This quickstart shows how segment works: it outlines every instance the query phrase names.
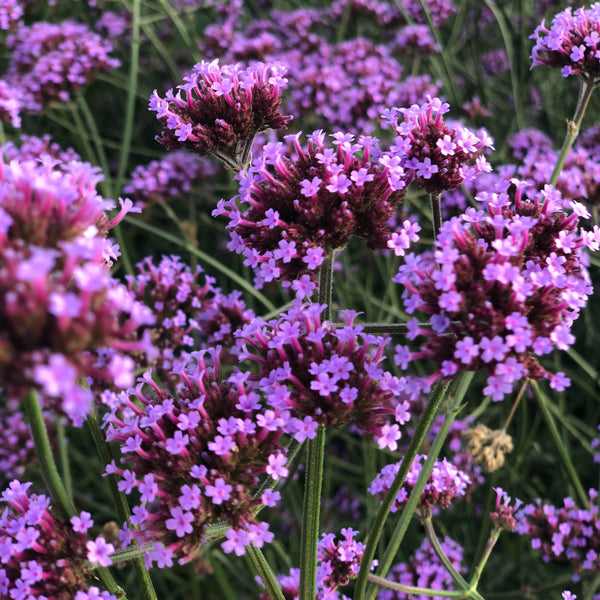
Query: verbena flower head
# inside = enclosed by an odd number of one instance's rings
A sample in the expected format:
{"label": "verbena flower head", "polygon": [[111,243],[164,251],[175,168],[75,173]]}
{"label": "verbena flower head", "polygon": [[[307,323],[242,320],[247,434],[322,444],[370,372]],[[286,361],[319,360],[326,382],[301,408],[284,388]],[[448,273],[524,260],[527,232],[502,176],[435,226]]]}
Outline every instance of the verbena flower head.
{"label": "verbena flower head", "polygon": [[[493,149],[493,141],[484,130],[475,133],[460,124],[448,125],[442,117],[449,109],[449,105],[436,98],[430,98],[423,105],[414,105],[409,108],[394,108],[385,112],[383,116],[393,127],[397,135],[393,149],[403,158],[411,182],[414,178],[428,193],[437,193],[447,190],[453,190],[462,182],[470,179],[479,172],[492,170],[482,154],[488,149]],[[402,116],[405,121],[399,121]]]}
{"label": "verbena flower head", "polygon": [[512,500],[502,488],[493,488],[496,493],[495,510],[489,514],[495,528],[499,530],[514,531],[517,527],[517,521],[515,517],[515,513],[522,504],[522,500],[516,499],[512,505],[510,504]]}
{"label": "verbena flower head", "polygon": [[331,135],[332,143],[327,143],[325,134],[319,130],[308,136],[308,146],[300,146],[300,134],[288,138],[293,147],[289,156],[282,143],[265,145],[262,153],[248,170],[239,174],[240,194],[229,201],[220,201],[212,215],[227,215],[232,239],[228,247],[246,257],[245,263],[255,269],[257,286],[279,278],[288,282],[304,275],[312,277],[329,252],[343,248],[353,235],[364,238],[370,248],[384,249],[392,233],[386,225],[395,208],[404,198],[405,174],[401,160],[381,152],[376,139],[362,136],[356,142],[353,135],[339,132]]}
{"label": "verbena flower head", "polygon": [[20,23],[24,12],[22,4],[19,0],[3,0],[0,6],[0,29],[5,31],[12,30]]}
{"label": "verbena flower head", "polygon": [[[78,175],[81,179],[77,186],[82,190],[89,190],[91,195],[97,182],[101,180],[101,171],[85,164],[75,166],[83,161],[78,153],[71,147],[64,149],[57,143],[52,141],[51,135],[46,134],[40,137],[23,134],[19,137],[19,145],[9,141],[0,146],[0,154],[6,164],[13,161],[22,162],[41,162],[52,163],[53,168],[68,172],[73,170],[73,176],[77,176],[77,167],[81,171]],[[89,180],[83,184],[84,179]]]}
{"label": "verbena flower head", "polygon": [[[400,563],[391,568],[388,580],[409,586],[448,591],[454,589],[452,577],[441,563],[438,556],[434,551],[429,541],[426,537],[407,563]],[[467,569],[462,565],[463,557],[463,548],[456,542],[447,536],[439,542],[445,554],[455,569],[460,573],[466,573]],[[377,595],[377,600],[430,600],[430,596],[409,594],[405,592],[382,588]]]}
{"label": "verbena flower head", "polygon": [[36,111],[54,101],[67,101],[84,85],[95,80],[100,73],[108,72],[118,67],[120,62],[109,55],[112,50],[111,44],[88,29],[86,25],[68,20],[58,24],[39,22],[20,29],[7,37],[7,46],[12,52],[8,70],[5,77],[8,82],[23,90],[30,101],[24,104],[24,110]]}
{"label": "verbena flower head", "polygon": [[589,217],[587,210],[579,203],[564,203],[556,190],[548,186],[543,193],[528,197],[523,193],[521,181],[514,180],[502,183],[496,192],[480,193],[477,198],[487,210],[468,209],[462,218],[454,218],[444,223],[437,240],[434,259],[409,255],[394,280],[405,286],[405,305],[407,312],[422,311],[429,318],[430,328],[421,327],[415,318],[409,325],[411,339],[424,335],[426,339],[419,351],[411,353],[405,346],[397,346],[396,361],[432,358],[438,368],[432,379],[448,379],[460,370],[488,370],[489,376],[484,393],[499,401],[511,391],[515,382],[525,377],[536,379],[548,378],[553,389],[561,390],[570,383],[563,373],[552,374],[542,367],[538,359],[556,348],[566,350],[574,343],[571,327],[592,290],[585,265],[584,249],[598,250],[600,240],[600,230],[587,231],[579,229],[579,219]]}
{"label": "verbena flower head", "polygon": [[[154,322],[151,312],[133,299],[125,286],[113,280],[107,267],[117,252],[102,234],[122,218],[131,203],[123,202],[121,213],[110,221],[104,212],[114,205],[97,195],[95,187],[99,174],[89,165],[74,163],[54,170],[51,163],[12,162],[8,165],[0,164],[0,312],[0,379],[11,397],[20,397],[31,385],[44,393],[44,404],[68,415],[79,426],[89,409],[90,392],[80,387],[79,380],[87,375],[109,377],[119,388],[133,384],[133,361],[121,355],[121,351],[151,351],[151,345],[137,336],[138,327]],[[110,346],[116,353],[106,365],[99,366],[92,352]]]}
{"label": "verbena flower head", "polygon": [[269,129],[284,129],[291,117],[283,116],[279,111],[281,100],[280,93],[287,83],[284,66],[276,63],[268,65],[256,63],[245,69],[239,64],[220,66],[216,60],[209,63],[204,61],[195,65],[190,75],[184,78],[185,83],[179,86],[176,94],[170,89],[162,99],[155,90],[151,97],[149,109],[157,112],[157,118],[163,125],[162,134],[155,139],[170,149],[186,149],[201,155],[211,154],[229,168],[238,171],[249,161],[252,142],[256,134]]}
{"label": "verbena flower head", "polygon": [[21,90],[10,83],[2,79],[0,82],[0,120],[9,123],[16,128],[21,128],[21,112],[24,108],[23,103],[23,99]]}
{"label": "verbena flower head", "polygon": [[197,348],[221,346],[221,361],[231,362],[236,352],[233,332],[254,319],[254,313],[246,307],[238,291],[225,295],[217,285],[215,279],[203,273],[198,265],[194,271],[177,256],[163,256],[156,266],[150,256],[136,265],[136,274],[127,277],[129,289],[138,301],[147,305],[155,317],[155,325],[150,329],[152,340],[158,352],[152,367],[159,380],[167,378],[176,365],[188,360],[192,351]]}
{"label": "verbena flower head", "polygon": [[171,152],[163,158],[135,168],[131,175],[131,180],[123,189],[123,193],[142,206],[148,206],[160,201],[167,202],[183,196],[188,200],[194,186],[206,185],[217,173],[219,168],[215,163],[197,155],[182,150]]}
{"label": "verbena flower head", "polygon": [[380,448],[388,447],[394,451],[401,436],[400,427],[409,419],[408,404],[400,401],[405,381],[382,369],[380,365],[385,357],[386,339],[363,333],[361,326],[353,324],[354,314],[347,313],[344,326],[338,329],[330,322],[321,320],[320,314],[325,307],[317,304],[304,305],[296,303],[294,307],[277,319],[266,323],[258,320],[244,327],[237,335],[246,346],[240,357],[256,363],[259,371],[250,377],[264,393],[270,406],[277,412],[286,411],[293,417],[280,425],[299,442],[314,437],[317,424],[339,428],[352,423],[361,430],[375,435]]}
{"label": "verbena flower head", "polygon": [[[463,472],[445,458],[435,462],[419,501],[416,514],[421,518],[425,518],[431,515],[433,509],[438,507],[448,508],[455,499],[465,496],[466,490],[471,481],[467,474]],[[395,512],[402,509],[407,502],[421,472],[422,464],[426,459],[426,455],[417,455],[392,506],[391,511]],[[376,477],[371,484],[368,491],[379,498],[383,498],[388,491],[394,479],[400,468],[402,461],[385,466]]]}
{"label": "verbena flower head", "polygon": [[410,17],[418,23],[426,23],[427,19],[423,11],[423,6],[427,10],[435,27],[440,27],[447,23],[448,20],[457,13],[458,9],[455,3],[451,0],[426,0],[422,2],[419,0],[401,0],[402,8],[408,13]]}
{"label": "verbena flower head", "polygon": [[100,598],[108,600],[116,600],[115,596],[105,592],[101,594],[97,588],[89,588],[86,582],[92,579],[92,562],[106,567],[112,563],[110,556],[115,548],[101,537],[91,540],[87,539],[87,531],[93,524],[89,514],[84,512],[67,522],[52,512],[49,498],[31,493],[29,489],[31,485],[14,480],[2,494],[0,501],[8,506],[0,513],[0,597],[4,598],[36,600],[64,600]]}
{"label": "verbena flower head", "polygon": [[276,481],[287,476],[286,453],[279,441],[284,429],[279,425],[290,417],[288,413],[264,409],[260,396],[246,381],[246,374],[237,371],[225,379],[220,377],[220,365],[216,349],[205,357],[194,352],[194,360],[178,370],[180,384],[175,395],[155,383],[147,371],[135,389],[121,395],[121,403],[106,418],[108,440],[119,442],[126,468],[110,465],[106,471],[121,476],[120,489],[128,494],[135,493],[139,500],[133,510],[133,531],[124,531],[124,545],[133,537],[138,543],[153,543],[147,554],[147,561],[161,566],[170,565],[174,557],[182,561],[191,560],[201,547],[208,524],[224,520],[231,526],[222,545],[224,551],[241,555],[249,542],[259,547],[273,538],[267,524],[256,520],[253,512],[259,505],[275,506],[279,493],[267,488],[258,494],[260,480]]}
{"label": "verbena flower head", "polygon": [[597,491],[591,489],[589,493],[590,509],[580,509],[570,497],[565,498],[562,507],[558,508],[552,505],[544,504],[539,500],[534,504],[524,506],[516,515],[518,523],[517,531],[522,535],[526,535],[531,538],[531,548],[541,551],[544,562],[569,563],[573,568],[575,574],[579,575],[584,570],[600,572],[600,538],[598,534],[600,523],[598,516]]}
{"label": "verbena flower head", "polygon": [[531,55],[532,67],[542,65],[561,69],[562,76],[576,75],[593,82],[600,81],[600,3],[596,2],[587,9],[582,7],[574,10],[570,7],[559,13],[553,18],[551,28],[547,30],[543,20],[530,38],[536,41]]}

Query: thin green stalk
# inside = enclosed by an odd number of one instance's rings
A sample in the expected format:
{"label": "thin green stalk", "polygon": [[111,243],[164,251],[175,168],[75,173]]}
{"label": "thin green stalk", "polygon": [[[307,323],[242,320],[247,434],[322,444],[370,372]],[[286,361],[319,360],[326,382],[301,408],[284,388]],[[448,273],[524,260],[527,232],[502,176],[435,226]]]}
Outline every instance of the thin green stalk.
{"label": "thin green stalk", "polygon": [[362,600],[365,594],[368,576],[372,561],[387,518],[398,493],[421,446],[444,400],[448,384],[444,385],[436,385],[430,396],[423,415],[418,425],[413,438],[403,458],[401,466],[388,492],[381,503],[369,535],[361,563],[360,569],[355,588],[355,600]]}
{"label": "thin green stalk", "polygon": [[257,290],[247,281],[235,272],[223,264],[217,259],[201,250],[195,246],[190,245],[187,241],[154,226],[127,215],[123,221],[131,224],[186,249],[187,252],[196,256],[202,261],[218,270],[241,287],[243,290],[252,295],[257,299],[270,311],[275,310],[275,305],[265,296]]}
{"label": "thin green stalk", "polygon": [[532,380],[531,385],[539,405],[546,421],[564,467],[583,505],[589,508],[589,499],[584,489],[574,465],[564,442],[561,436],[549,406],[550,401],[537,383],[538,382]]}
{"label": "thin green stalk", "polygon": [[313,439],[308,441],[304,496],[302,519],[302,528],[300,548],[300,567],[299,600],[314,600],[316,588],[317,547],[320,530],[320,507],[323,475],[325,440],[326,435],[325,427],[321,425],[317,429],[316,435]]}
{"label": "thin green stalk", "polygon": [[131,6],[131,31],[130,54],[129,82],[125,112],[124,133],[121,141],[119,167],[118,168],[115,186],[117,193],[121,192],[122,183],[128,163],[131,146],[137,92],[138,88],[139,60],[140,34],[140,0],[133,0]]}
{"label": "thin green stalk", "polygon": [[471,588],[476,589],[486,564],[499,537],[501,530],[499,529],[493,529],[488,540],[481,558],[474,568],[474,573],[470,583]]}
{"label": "thin green stalk", "polygon": [[380,587],[391,589],[403,592],[409,595],[421,595],[434,597],[465,598],[465,591],[445,591],[406,585],[390,581],[376,575],[370,574],[368,578],[370,582],[375,584]]}
{"label": "thin green stalk", "polygon": [[83,146],[84,154],[92,164],[98,164],[99,162],[90,143],[90,136],[82,120],[80,112],[75,103],[70,103],[71,114],[75,123],[75,129]]}
{"label": "thin green stalk", "polygon": [[580,84],[579,95],[574,115],[572,120],[567,121],[567,130],[559,156],[550,179],[549,184],[554,186],[557,184],[559,176],[565,163],[567,156],[579,132],[580,126],[588,104],[596,84],[595,80],[585,79],[580,79]]}
{"label": "thin green stalk", "polygon": [[246,553],[250,558],[257,573],[260,577],[263,585],[271,600],[285,600],[281,587],[268,563],[265,558],[261,550],[252,544],[246,546]]}
{"label": "thin green stalk", "polygon": [[56,436],[58,448],[58,452],[63,482],[66,490],[69,497],[72,497],[72,483],[70,466],[68,452],[64,421],[60,417],[55,421],[56,431]]}
{"label": "thin green stalk", "polygon": [[432,212],[433,226],[434,240],[437,240],[438,235],[441,228],[442,223],[441,212],[440,200],[441,196],[441,192],[430,193],[430,200]]}
{"label": "thin green stalk", "polygon": [[[72,517],[76,515],[76,509],[72,499],[68,493],[59,474],[50,444],[46,427],[41,407],[37,393],[34,389],[30,389],[23,398],[23,406],[31,431],[36,454],[44,482],[50,494],[55,511],[68,521]],[[124,592],[116,582],[108,569],[102,567],[95,570],[109,592],[120,598],[125,598]]]}
{"label": "thin green stalk", "polygon": [[[112,460],[112,456],[110,450],[103,434],[100,428],[96,411],[93,406],[86,422],[91,436],[93,440],[101,460],[104,465],[108,465]],[[132,556],[131,560],[140,586],[145,600],[157,600],[157,596],[149,573],[145,566],[142,556]],[[128,502],[124,493],[118,489],[117,480],[115,474],[110,474],[108,477],[113,499],[119,518],[122,523],[129,523],[131,514]]]}
{"label": "thin green stalk", "polygon": [[[428,456],[421,468],[420,474],[396,525],[390,541],[382,557],[379,561],[378,574],[385,577],[395,558],[398,549],[403,539],[417,506],[429,475],[445,441],[446,437],[473,378],[474,372],[463,372],[460,378],[455,379],[452,383],[452,389],[456,391],[451,395],[450,406],[443,423],[431,447],[428,452]],[[396,478],[399,482],[394,481],[393,486],[384,499],[388,512],[392,505],[417,454],[437,414],[439,407],[443,405],[446,391],[450,384],[435,388],[431,395],[414,437],[403,459],[401,467]],[[374,549],[367,564],[363,561],[361,568],[368,566],[373,558],[374,554]],[[367,596],[371,600],[375,597],[376,589],[372,589]],[[355,600],[362,600],[363,596],[355,595]],[[365,556],[372,540],[370,535]],[[383,530],[383,522],[377,528]],[[381,513],[384,506],[382,502]]]}

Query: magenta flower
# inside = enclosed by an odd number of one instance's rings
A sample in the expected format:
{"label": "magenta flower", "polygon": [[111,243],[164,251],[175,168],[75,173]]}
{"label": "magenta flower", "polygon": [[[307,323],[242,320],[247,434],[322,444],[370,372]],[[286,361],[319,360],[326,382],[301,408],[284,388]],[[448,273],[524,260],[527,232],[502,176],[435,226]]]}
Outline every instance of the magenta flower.
{"label": "magenta flower", "polygon": [[598,82],[600,74],[600,3],[596,2],[587,9],[582,7],[574,10],[570,6],[553,17],[551,28],[547,30],[543,20],[530,38],[536,41],[531,55],[532,67],[542,65],[560,69],[563,76],[576,75],[593,82]]}
{"label": "magenta flower", "polygon": [[204,61],[195,65],[190,76],[184,78],[185,83],[179,86],[176,95],[170,89],[163,100],[155,90],[150,100],[149,109],[157,112],[157,119],[163,124],[163,132],[156,139],[170,150],[183,148],[202,155],[212,154],[228,168],[238,171],[249,161],[252,143],[256,134],[269,129],[284,129],[291,117],[283,116],[279,111],[281,100],[280,93],[287,82],[283,65],[256,63],[244,70],[240,64],[219,66],[218,60],[208,63]]}
{"label": "magenta flower", "polygon": [[261,480],[277,480],[287,475],[285,449],[279,444],[287,414],[264,409],[260,396],[248,380],[247,374],[236,371],[226,379],[220,377],[220,366],[217,351],[211,351],[209,357],[194,353],[195,361],[180,367],[173,376],[179,379],[176,396],[154,383],[148,371],[135,389],[120,395],[120,402],[105,419],[108,441],[119,441],[126,469],[111,464],[106,471],[121,476],[119,488],[128,494],[139,492],[140,500],[133,510],[132,524],[136,527],[131,531],[125,530],[122,540],[126,545],[132,537],[140,544],[150,543],[154,546],[148,550],[147,560],[161,565],[170,564],[174,557],[183,561],[191,560],[202,545],[209,524],[225,520],[231,527],[222,546],[226,552],[244,553],[244,546],[253,541],[269,541],[272,537],[266,525],[256,522],[254,510],[262,504],[273,506],[279,496],[272,489],[256,494]]}
{"label": "magenta flower", "polygon": [[[71,600],[75,598],[117,600],[114,596],[93,587],[88,589],[87,581],[92,579],[92,571],[88,562],[97,562],[104,566],[110,564],[110,555],[114,548],[101,537],[86,542],[86,529],[71,526],[52,512],[49,497],[33,494],[29,490],[32,484],[14,480],[2,494],[0,501],[8,506],[0,513],[0,552],[2,556],[0,572],[0,597],[5,598],[46,598],[56,600]],[[86,521],[89,515],[83,511],[79,517],[80,521]]]}
{"label": "magenta flower", "polygon": [[[352,423],[363,431],[373,434],[381,447],[396,448],[401,434],[400,428],[408,417],[400,400],[406,380],[381,369],[381,363],[385,356],[386,339],[362,333],[361,326],[353,324],[354,314],[346,314],[344,327],[338,328],[319,317],[324,307],[317,304],[305,305],[297,304],[277,319],[267,323],[257,320],[243,327],[237,335],[245,347],[241,356],[257,366],[256,374],[249,376],[265,396],[272,411],[264,413],[269,422],[268,427],[278,427],[299,441],[313,436],[317,424],[338,428]],[[276,420],[282,412],[288,415],[287,419]]]}
{"label": "magenta flower", "polygon": [[287,137],[293,154],[290,158],[282,144],[267,144],[254,164],[246,171],[239,174],[240,194],[229,201],[220,201],[213,215],[226,215],[230,220],[228,227],[232,237],[229,248],[247,257],[245,263],[255,269],[257,286],[277,278],[288,282],[306,274],[314,278],[314,272],[329,252],[343,248],[353,235],[366,239],[369,248],[384,249],[392,233],[386,225],[395,208],[404,198],[405,174],[402,162],[398,158],[382,152],[374,138],[361,137],[356,143],[353,135],[338,132],[331,135],[332,145],[327,144],[325,134],[320,130],[309,135],[307,147],[300,146],[300,134]]}
{"label": "magenta flower", "polygon": [[[563,373],[551,374],[539,364],[538,358],[551,352],[553,348],[568,349],[575,340],[569,329],[592,292],[583,257],[583,248],[598,249],[600,242],[600,230],[596,227],[590,232],[578,228],[582,205],[570,203],[565,206],[558,192],[551,187],[532,198],[525,197],[521,181],[513,180],[500,185],[495,193],[481,193],[476,197],[488,210],[468,209],[461,219],[455,218],[445,223],[438,238],[433,262],[429,257],[409,255],[394,281],[406,286],[405,303],[407,312],[423,311],[430,318],[431,328],[421,328],[415,318],[409,337],[425,336],[426,340],[419,350],[406,357],[404,351],[397,355],[400,361],[422,358],[432,359],[439,368],[430,380],[451,378],[457,371],[486,369],[490,375],[484,393],[499,401],[511,391],[515,382],[525,377],[550,379],[550,386],[562,390],[569,382]],[[574,212],[567,212],[569,204]]]}
{"label": "magenta flower", "polygon": [[[442,117],[449,110],[449,106],[437,98],[428,97],[428,101],[420,105],[414,105],[409,108],[395,108],[385,111],[383,115],[393,127],[397,135],[393,149],[405,162],[409,181],[416,179],[417,183],[429,193],[439,193],[445,190],[454,190],[460,183],[471,180],[478,172],[492,170],[482,154],[488,149],[493,149],[493,141],[484,130],[474,133],[462,125],[456,124],[448,125]],[[404,122],[400,121],[400,116],[404,116]]]}
{"label": "magenta flower", "polygon": [[[455,499],[464,497],[471,482],[470,477],[444,458],[443,460],[436,460],[434,466],[423,491],[416,510],[420,518],[425,518],[431,515],[432,510],[437,507],[448,508]],[[391,509],[392,513],[401,510],[406,503],[412,491],[421,472],[422,464],[426,460],[426,455],[417,455]],[[402,461],[394,464],[389,464],[383,468],[370,485],[369,492],[379,498],[383,498],[388,491],[394,479],[400,468]]]}

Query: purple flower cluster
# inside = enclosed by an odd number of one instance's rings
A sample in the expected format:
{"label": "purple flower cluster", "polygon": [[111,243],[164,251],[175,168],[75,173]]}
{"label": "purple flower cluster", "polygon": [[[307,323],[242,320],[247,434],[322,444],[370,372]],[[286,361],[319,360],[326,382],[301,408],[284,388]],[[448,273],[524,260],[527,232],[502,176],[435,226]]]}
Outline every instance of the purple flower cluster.
{"label": "purple flower cluster", "polygon": [[84,85],[95,80],[100,73],[107,72],[118,67],[120,62],[109,55],[112,50],[110,43],[88,29],[85,25],[72,21],[65,21],[60,24],[38,22],[26,27],[21,27],[7,38],[7,46],[12,52],[8,70],[4,78],[8,84],[22,91],[22,110],[37,111],[54,101],[67,101]]}
{"label": "purple flower cluster", "polygon": [[279,440],[283,432],[282,424],[290,415],[263,408],[260,396],[247,381],[247,374],[235,371],[228,378],[221,378],[218,350],[211,350],[205,360],[203,353],[194,353],[194,360],[179,368],[176,373],[180,381],[176,395],[159,386],[147,371],[135,389],[120,395],[121,404],[105,417],[107,440],[120,442],[123,456],[128,465],[123,469],[111,463],[106,472],[120,475],[119,488],[127,494],[139,494],[131,521],[135,529],[122,531],[122,541],[126,546],[131,539],[153,545],[147,551],[147,560],[160,566],[171,565],[174,557],[182,561],[191,560],[202,545],[208,524],[224,520],[231,526],[222,545],[223,550],[241,555],[249,542],[259,547],[274,538],[266,523],[255,520],[255,511],[260,505],[275,506],[280,494],[268,487],[258,494],[260,480],[264,475],[274,481],[287,477],[286,453]]}
{"label": "purple flower cluster", "polygon": [[280,94],[286,83],[284,66],[276,63],[268,65],[257,63],[245,69],[239,64],[219,66],[218,59],[209,63],[204,61],[195,65],[190,75],[184,79],[185,83],[178,86],[176,95],[170,89],[163,100],[155,90],[151,97],[149,108],[157,113],[157,118],[163,125],[162,134],[155,139],[170,149],[186,149],[201,155],[211,154],[229,168],[238,172],[248,162],[253,139],[256,134],[269,129],[284,129],[291,117],[283,116],[279,111],[281,100]]}
{"label": "purple flower cluster", "polygon": [[198,265],[194,272],[176,256],[163,256],[157,266],[149,256],[136,266],[137,273],[127,277],[129,289],[136,300],[149,306],[155,317],[155,324],[150,330],[153,343],[157,350],[154,364],[150,365],[160,380],[165,380],[176,365],[187,361],[193,349],[221,346],[221,362],[231,362],[235,352],[233,332],[254,319],[254,313],[246,308],[239,292],[235,291],[226,296],[215,284],[215,278],[204,275],[204,282],[199,281],[203,270]]}
{"label": "purple flower cluster", "polygon": [[571,564],[576,575],[585,570],[600,572],[600,520],[598,516],[597,491],[591,489],[589,493],[590,509],[579,509],[571,498],[565,498],[562,507],[558,508],[552,505],[544,504],[539,500],[534,504],[524,506],[516,515],[518,523],[517,530],[519,534],[531,537],[531,548],[541,551],[544,562],[554,562]]}
{"label": "purple flower cluster", "polygon": [[[111,379],[117,386],[126,387],[133,383],[133,361],[122,355],[121,351],[149,351],[151,347],[147,340],[137,340],[137,328],[154,322],[151,312],[133,299],[125,287],[112,278],[108,268],[117,251],[103,234],[121,219],[130,207],[130,201],[123,201],[120,213],[109,221],[105,211],[113,207],[113,203],[98,196],[95,187],[99,179],[97,170],[85,163],[72,162],[55,169],[51,157],[40,163],[31,162],[0,164],[1,192],[0,197],[0,377],[9,395],[18,399],[32,385],[43,392],[45,405],[67,414],[76,425],[80,425],[88,412],[91,393],[79,386],[79,380],[86,375]],[[92,352],[110,346],[114,353],[110,361],[101,366]]]}
{"label": "purple flower cluster", "polygon": [[589,9],[581,7],[574,11],[569,7],[554,16],[550,30],[545,27],[544,20],[536,29],[531,38],[536,41],[531,54],[532,67],[541,65],[553,68],[560,68],[563,76],[578,75],[584,79],[596,82],[600,75],[600,3],[594,2]]}
{"label": "purple flower cluster", "polygon": [[202,185],[206,185],[218,172],[218,166],[206,159],[195,154],[181,150],[171,152],[161,159],[152,161],[145,165],[138,165],[131,174],[131,181],[124,187],[123,192],[140,206],[144,207],[159,202],[169,202],[184,195],[188,202],[193,188]]}
{"label": "purple flower cluster", "polygon": [[[458,469],[445,458],[441,460],[436,460],[420,498],[415,514],[420,518],[426,518],[431,515],[433,510],[438,507],[448,508],[455,499],[465,496],[468,487],[471,482],[467,474]],[[407,502],[421,472],[422,464],[426,460],[426,455],[417,455],[394,502],[391,511],[395,512],[402,509]],[[383,498],[388,491],[403,462],[386,465],[378,474],[369,487],[368,491],[379,498]]]}
{"label": "purple flower cluster", "polygon": [[[57,143],[53,142],[51,136],[47,134],[41,137],[33,136],[23,134],[19,136],[20,142],[18,146],[14,143],[10,141],[0,146],[0,154],[5,162],[8,163],[14,160],[19,162],[32,161],[39,162],[44,161],[48,161],[48,157],[53,158],[54,168],[61,169],[61,165],[64,165],[67,171],[70,167],[66,165],[75,162],[80,162],[82,159],[72,147],[64,150]],[[96,182],[100,180],[97,174]]]}
{"label": "purple flower cluster", "polygon": [[0,30],[13,30],[21,21],[24,12],[22,4],[19,0],[3,0],[0,4]]}
{"label": "purple flower cluster", "polygon": [[551,352],[553,348],[568,349],[575,339],[569,330],[592,290],[584,261],[583,248],[597,250],[600,243],[600,230],[586,231],[579,228],[579,219],[590,216],[582,204],[563,201],[559,193],[549,186],[540,194],[528,198],[523,192],[524,184],[516,180],[500,182],[496,191],[478,194],[477,200],[486,205],[487,210],[468,209],[462,217],[445,222],[438,238],[433,262],[429,257],[410,254],[394,280],[405,286],[405,306],[408,313],[420,310],[429,316],[431,328],[422,328],[415,318],[409,324],[409,337],[413,339],[421,335],[427,337],[419,351],[411,353],[407,346],[397,346],[396,362],[401,365],[412,359],[426,358],[434,361],[438,368],[432,379],[448,379],[460,370],[486,369],[489,375],[484,393],[499,401],[511,391],[515,382],[525,377],[550,379],[551,388],[562,390],[570,382],[562,372],[551,374],[539,364],[538,358]]}
{"label": "purple flower cluster", "polygon": [[[401,563],[394,566],[390,571],[388,579],[402,585],[448,591],[454,588],[452,578],[435,553],[428,539],[426,537],[421,545],[407,563]],[[447,536],[440,543],[443,550],[453,566],[460,573],[466,573],[467,569],[461,565],[463,558],[463,547]],[[382,588],[378,593],[377,600],[428,600],[432,598],[436,600],[443,600],[440,596],[410,595],[405,592]]]}
{"label": "purple flower cluster", "polygon": [[0,515],[0,598],[43,600],[92,600],[97,599],[116,600],[115,596],[106,592],[100,593],[96,587],[88,588],[86,581],[91,580],[92,572],[89,563],[97,563],[103,566],[111,565],[110,555],[115,548],[102,537],[91,540],[87,540],[87,531],[93,524],[89,513],[83,512],[72,518],[70,524],[51,512],[50,501],[46,496],[33,494],[29,490],[31,484],[14,480],[2,494],[0,501],[9,505]]}
{"label": "purple flower cluster", "polygon": [[[492,170],[482,154],[487,149],[493,149],[493,141],[483,129],[476,134],[460,124],[449,125],[444,122],[443,116],[449,109],[449,105],[436,98],[429,98],[427,102],[421,105],[414,105],[409,108],[394,108],[386,110],[383,116],[393,127],[396,133],[395,144],[391,149],[401,156],[411,180],[416,179],[417,183],[429,193],[439,193],[445,190],[453,190],[462,182],[470,179],[479,172]],[[405,121],[400,122],[401,115]]]}
{"label": "purple flower cluster", "polygon": [[515,531],[518,527],[518,523],[515,517],[516,512],[522,504],[522,500],[516,499],[512,505],[510,504],[512,500],[502,488],[493,488],[496,493],[495,510],[489,514],[494,526],[497,530]]}
{"label": "purple flower cluster", "polygon": [[419,0],[401,0],[402,7],[415,22],[420,23],[426,23],[427,21],[424,9],[428,12],[434,26],[437,28],[444,26],[457,12],[457,8],[452,0]]}
{"label": "purple flower cluster", "polygon": [[[421,24],[410,24],[401,28],[392,42],[392,46],[393,54],[401,55],[413,53],[420,55],[427,54],[433,54],[440,51],[440,47],[432,36],[428,26]],[[412,101],[410,105],[418,102]],[[431,95],[436,94],[432,90]],[[410,104],[403,104],[406,106]]]}
{"label": "purple flower cluster", "polygon": [[[353,134],[332,133],[332,146],[327,145],[325,134],[319,130],[308,136],[308,146],[302,147],[299,134],[287,138],[293,146],[293,155],[289,155],[282,143],[269,143],[247,171],[239,174],[240,194],[229,201],[220,201],[212,216],[227,215],[232,239],[228,247],[246,258],[245,263],[255,269],[257,286],[276,279],[307,281],[314,278],[313,272],[320,266],[328,253],[343,248],[353,235],[364,238],[370,248],[384,249],[391,235],[387,224],[395,208],[404,198],[405,172],[399,159],[381,151],[375,138],[361,136],[356,143]],[[237,203],[247,208],[243,213]]]}
{"label": "purple flower cluster", "polygon": [[[353,539],[359,532],[349,528],[343,528],[341,532],[340,540],[334,533],[323,533],[317,547],[316,600],[340,600],[338,588],[347,585],[359,572],[360,564],[365,548],[364,544]],[[278,575],[277,578],[285,598],[298,598],[299,580],[300,570],[291,568],[288,575]],[[262,594],[260,600],[269,600],[268,594]],[[342,596],[343,600],[347,596]]]}
{"label": "purple flower cluster", "polygon": [[258,372],[248,378],[257,382],[274,414],[285,413],[292,417],[281,421],[280,428],[300,442],[313,437],[318,424],[338,428],[353,422],[360,430],[374,434],[380,448],[396,449],[401,436],[400,427],[410,418],[407,401],[400,401],[405,381],[382,369],[379,365],[385,357],[386,339],[363,333],[361,326],[353,324],[354,313],[347,311],[345,326],[338,328],[328,321],[322,321],[320,315],[324,307],[317,304],[297,304],[278,319],[265,323],[257,319],[252,323],[243,327],[238,336],[246,345],[240,356],[257,364]]}

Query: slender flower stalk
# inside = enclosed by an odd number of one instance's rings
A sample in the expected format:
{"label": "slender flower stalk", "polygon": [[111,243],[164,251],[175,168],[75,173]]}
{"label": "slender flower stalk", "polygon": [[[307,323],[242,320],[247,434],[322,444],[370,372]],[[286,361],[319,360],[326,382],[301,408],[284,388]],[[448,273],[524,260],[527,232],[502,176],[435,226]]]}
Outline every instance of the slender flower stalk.
{"label": "slender flower stalk", "polygon": [[252,544],[249,544],[246,548],[246,552],[261,579],[261,581],[271,600],[285,600],[281,587],[270,566],[266,560],[261,550]]}
{"label": "slender flower stalk", "polygon": [[412,595],[421,595],[434,597],[465,598],[465,592],[461,590],[459,591],[449,591],[406,585],[388,580],[374,574],[370,574],[368,577],[369,581],[382,588],[387,588],[403,592]]}

